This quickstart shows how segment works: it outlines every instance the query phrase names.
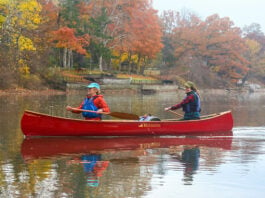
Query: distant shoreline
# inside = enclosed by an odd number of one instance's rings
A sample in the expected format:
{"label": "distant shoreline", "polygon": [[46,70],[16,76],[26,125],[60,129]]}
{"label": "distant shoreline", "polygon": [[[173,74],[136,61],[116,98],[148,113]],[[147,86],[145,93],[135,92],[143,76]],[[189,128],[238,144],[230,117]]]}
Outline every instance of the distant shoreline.
{"label": "distant shoreline", "polygon": [[[85,93],[85,88],[84,90],[79,88],[74,89],[62,90],[50,89],[36,90],[32,90],[20,88],[3,90],[0,90],[0,96],[18,95],[23,96],[27,96],[48,95],[56,95],[73,94],[77,92],[84,91]],[[213,88],[209,89],[200,89],[199,91],[203,94],[216,93],[214,94],[221,95],[227,93],[235,92],[240,93],[265,93],[265,89],[264,88],[258,89],[257,90],[253,92],[249,92],[249,90],[247,89],[240,90],[238,89],[228,89]],[[131,93],[129,92],[136,93],[142,93],[138,90],[138,91],[136,90],[140,87],[133,87],[131,88],[127,86],[121,87],[110,86],[106,85],[105,87],[103,84],[102,89],[103,93]],[[164,90],[163,88],[159,89],[158,87],[154,86],[155,88],[155,92],[172,92],[180,90],[177,86],[175,89],[169,89]],[[147,87],[150,88],[150,85]],[[166,85],[165,88],[167,87]]]}
{"label": "distant shoreline", "polygon": [[15,88],[17,89],[10,89],[4,90],[0,90],[0,96],[13,95],[19,95],[23,96],[30,95],[61,95],[66,94],[66,91],[52,89],[36,90],[31,90],[19,88]]}

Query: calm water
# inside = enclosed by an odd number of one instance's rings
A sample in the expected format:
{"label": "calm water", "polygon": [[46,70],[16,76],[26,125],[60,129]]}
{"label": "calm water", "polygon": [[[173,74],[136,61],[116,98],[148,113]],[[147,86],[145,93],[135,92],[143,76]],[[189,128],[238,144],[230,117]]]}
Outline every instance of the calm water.
{"label": "calm water", "polygon": [[[0,197],[74,197],[78,198],[87,197],[114,198],[141,197],[159,198],[164,197],[213,197],[218,198],[251,197],[263,197],[265,190],[265,118],[264,114],[265,106],[264,94],[245,94],[227,93],[227,95],[214,95],[207,93],[202,93],[203,115],[231,109],[233,113],[235,125],[233,132],[208,136],[150,137],[86,138],[42,138],[24,139],[20,127],[20,119],[25,109],[61,116],[80,118],[79,115],[74,115],[64,110],[66,105],[79,105],[84,95],[40,96],[4,96],[0,97],[0,183]],[[153,95],[122,95],[116,96],[108,94],[104,95],[112,110],[137,114],[151,113],[161,118],[174,118],[173,114],[163,111],[164,107],[174,104],[183,97],[182,92],[180,95],[164,93]],[[112,117],[105,117],[106,120]]]}

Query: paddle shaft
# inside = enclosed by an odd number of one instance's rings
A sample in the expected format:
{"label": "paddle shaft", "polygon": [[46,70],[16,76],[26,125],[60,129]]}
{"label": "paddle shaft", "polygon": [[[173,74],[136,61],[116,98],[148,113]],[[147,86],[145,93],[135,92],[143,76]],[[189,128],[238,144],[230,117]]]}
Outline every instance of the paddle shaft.
{"label": "paddle shaft", "polygon": [[168,110],[168,112],[170,112],[180,117],[183,117],[183,115],[178,113],[171,110]]}
{"label": "paddle shaft", "polygon": [[[213,116],[220,115],[218,113],[214,113],[214,114],[205,115],[200,117],[201,118],[212,117]],[[181,117],[183,117],[183,115],[177,113],[171,110],[168,110],[168,111]]]}
{"label": "paddle shaft", "polygon": [[89,110],[80,109],[76,108],[71,108],[71,110],[76,111],[84,112],[88,112],[100,114],[108,115],[111,113],[109,112],[100,112]]}
{"label": "paddle shaft", "polygon": [[121,112],[100,112],[88,110],[81,109],[75,108],[71,108],[71,110],[76,111],[85,112],[89,112],[94,113],[107,115],[118,118],[123,119],[134,120],[138,120],[139,118],[139,116],[134,114],[125,113]]}

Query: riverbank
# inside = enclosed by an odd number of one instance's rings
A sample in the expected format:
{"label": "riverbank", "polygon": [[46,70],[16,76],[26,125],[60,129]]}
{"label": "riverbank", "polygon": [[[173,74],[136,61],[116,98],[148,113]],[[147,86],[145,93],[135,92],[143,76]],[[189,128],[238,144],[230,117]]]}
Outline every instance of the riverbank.
{"label": "riverbank", "polygon": [[66,91],[50,89],[38,90],[32,90],[20,88],[16,88],[14,89],[0,90],[0,96],[11,95],[20,95],[24,96],[29,95],[61,95],[66,94]]}
{"label": "riverbank", "polygon": [[[134,94],[138,93],[147,94],[152,94],[164,92],[175,92],[182,88],[176,85],[133,85],[109,84],[107,85],[101,85],[102,92],[105,93],[116,93],[114,94],[121,93],[127,94],[131,93]],[[65,91],[61,90],[49,89],[36,90],[32,90],[20,88],[10,89],[4,90],[0,90],[0,96],[13,95],[19,95],[23,96],[34,95],[55,95],[74,94],[81,91],[84,92],[86,85],[87,84],[81,84],[78,83],[74,84],[67,84],[67,87]],[[265,89],[263,88],[257,89],[253,92],[250,92],[249,89],[217,89],[211,88],[213,89],[202,89],[201,88],[200,93],[205,94],[214,94],[212,93],[219,95],[230,93],[265,93]]]}

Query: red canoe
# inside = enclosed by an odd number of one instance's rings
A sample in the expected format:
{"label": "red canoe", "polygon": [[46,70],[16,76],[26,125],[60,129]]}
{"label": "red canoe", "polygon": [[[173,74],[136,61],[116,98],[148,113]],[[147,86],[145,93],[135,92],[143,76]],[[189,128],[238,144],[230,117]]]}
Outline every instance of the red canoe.
{"label": "red canoe", "polygon": [[57,117],[30,111],[25,111],[21,121],[21,128],[25,136],[130,136],[153,135],[177,135],[190,134],[205,133],[216,132],[231,131],[233,126],[233,120],[231,111],[228,111],[216,114],[212,114],[208,116],[203,116],[203,118],[199,120],[182,121],[172,120],[150,121],[121,120],[115,120],[93,121]]}
{"label": "red canoe", "polygon": [[231,148],[233,135],[232,132],[226,132],[222,133],[218,133],[217,135],[209,136],[175,137],[142,136],[130,137],[95,138],[77,137],[56,137],[34,138],[25,138],[21,146],[21,151],[22,155],[25,160],[31,160],[41,158],[47,158],[62,155],[74,155],[92,153],[102,153],[118,151],[125,150],[143,150],[148,149],[176,147],[179,146],[184,145],[204,147],[222,148],[223,149],[230,150]]}

